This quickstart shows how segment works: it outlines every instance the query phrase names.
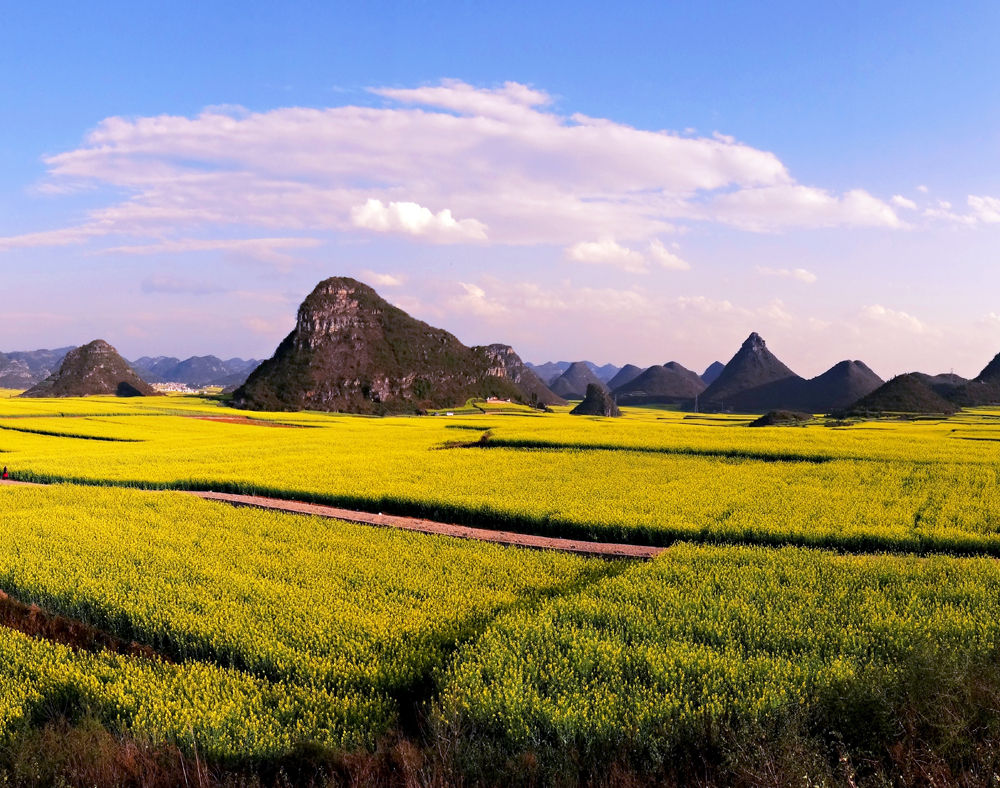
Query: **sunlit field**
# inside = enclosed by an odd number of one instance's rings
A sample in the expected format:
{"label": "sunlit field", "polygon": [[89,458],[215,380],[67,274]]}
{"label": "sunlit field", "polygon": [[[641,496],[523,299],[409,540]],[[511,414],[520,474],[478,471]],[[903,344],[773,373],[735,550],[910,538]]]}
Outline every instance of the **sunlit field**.
{"label": "sunlit field", "polygon": [[[29,632],[0,627],[0,740],[18,742],[56,715],[83,716],[123,736],[192,753],[231,767],[321,751],[331,764],[348,753],[372,754],[402,736],[438,774],[475,780],[508,773],[545,781],[558,772],[585,777],[608,772],[690,776],[708,761],[723,782],[758,745],[780,761],[779,740],[836,776],[840,757],[868,758],[870,770],[891,769],[891,743],[911,755],[908,724],[928,748],[937,741],[920,727],[930,704],[946,708],[953,725],[974,730],[953,745],[956,759],[999,726],[994,709],[1000,630],[1000,411],[981,409],[943,420],[811,423],[804,427],[749,428],[750,416],[709,416],[637,407],[616,420],[511,409],[485,413],[474,402],[452,415],[379,419],[315,413],[245,413],[199,398],[25,400],[0,398],[0,460],[18,480],[53,484],[0,487],[0,588],[15,599],[149,648],[147,656],[82,650]],[[185,489],[247,492],[536,533],[669,546],[651,563],[587,559],[209,503],[183,494]]]}
{"label": "sunlit field", "polygon": [[[638,408],[619,420],[573,417],[565,413],[376,419],[322,414],[242,414],[200,399],[152,398],[137,402],[98,398],[83,400],[0,400],[0,452],[18,479],[255,493],[475,524],[554,535],[666,545],[679,538],[720,543],[798,544],[857,550],[1000,552],[1000,413],[986,409],[947,420],[866,422],[845,426],[747,428],[748,419],[709,417]],[[238,423],[197,418],[214,415],[243,421]]]}

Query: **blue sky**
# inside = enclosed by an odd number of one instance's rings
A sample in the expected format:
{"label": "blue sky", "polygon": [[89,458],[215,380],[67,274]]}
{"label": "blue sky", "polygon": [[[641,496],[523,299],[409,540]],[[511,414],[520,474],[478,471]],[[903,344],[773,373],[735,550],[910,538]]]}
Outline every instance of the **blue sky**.
{"label": "blue sky", "polygon": [[8,6],[0,32],[0,351],[80,343],[101,335],[131,357],[146,354],[268,355],[292,324],[296,305],[318,280],[331,275],[356,275],[420,318],[449,329],[467,343],[507,341],[529,360],[576,359],[650,364],[675,359],[696,369],[731,355],[750,330],[762,332],[775,352],[801,374],[817,374],[844,357],[863,358],[884,376],[914,368],[975,374],[1000,349],[997,256],[1000,227],[1000,105],[997,86],[1000,7],[995,3],[557,3],[541,4],[417,3],[98,3]]}

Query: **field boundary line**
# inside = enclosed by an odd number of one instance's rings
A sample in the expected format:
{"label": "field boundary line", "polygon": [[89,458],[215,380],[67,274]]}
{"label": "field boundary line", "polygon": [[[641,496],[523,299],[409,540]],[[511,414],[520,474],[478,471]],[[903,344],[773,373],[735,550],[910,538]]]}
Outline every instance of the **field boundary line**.
{"label": "field boundary line", "polygon": [[[550,550],[592,557],[649,560],[654,558],[669,548],[644,545],[587,541],[556,537],[547,537],[515,532],[451,524],[412,517],[371,513],[320,504],[268,497],[205,491],[171,489],[167,490],[147,490],[147,492],[178,492],[214,502],[293,514],[311,515],[377,527],[392,528],[431,535],[440,535],[463,539],[531,549]],[[40,483],[12,480],[2,480],[0,486],[48,486]]]}
{"label": "field boundary line", "polygon": [[372,526],[393,528],[432,535],[439,535],[524,548],[554,550],[594,557],[648,560],[654,558],[669,548],[616,543],[594,542],[536,535],[443,523],[419,518],[382,514],[374,514],[325,505],[265,497],[205,491],[184,491],[205,500],[295,514],[312,515]]}

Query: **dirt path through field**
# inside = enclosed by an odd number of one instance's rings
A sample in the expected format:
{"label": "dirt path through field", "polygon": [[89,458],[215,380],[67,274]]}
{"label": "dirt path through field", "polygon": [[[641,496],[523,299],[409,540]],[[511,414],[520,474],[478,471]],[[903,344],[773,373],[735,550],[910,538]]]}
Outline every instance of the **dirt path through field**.
{"label": "dirt path through field", "polygon": [[429,534],[446,536],[527,548],[555,550],[583,555],[611,558],[652,559],[667,548],[624,544],[595,542],[539,536],[443,523],[419,518],[361,512],[329,506],[256,496],[209,492],[190,491],[190,493],[204,499],[231,504],[299,514],[313,515],[374,526],[395,528]]}
{"label": "dirt path through field", "polygon": [[[513,532],[443,523],[419,518],[370,513],[323,505],[266,497],[202,491],[184,491],[203,499],[238,506],[245,506],[296,514],[313,515],[379,527],[388,527],[434,535],[441,535],[524,548],[554,550],[593,557],[651,560],[667,548],[626,544],[594,542],[561,538],[538,536]],[[0,481],[0,485],[39,486],[31,483],[10,480]]]}

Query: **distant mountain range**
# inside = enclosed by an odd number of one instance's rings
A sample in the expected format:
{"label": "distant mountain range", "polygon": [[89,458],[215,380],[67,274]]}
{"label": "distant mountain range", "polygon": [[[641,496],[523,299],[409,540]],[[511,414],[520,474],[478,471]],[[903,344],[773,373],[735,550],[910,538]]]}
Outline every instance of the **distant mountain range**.
{"label": "distant mountain range", "polygon": [[532,367],[538,372],[558,372],[549,386],[564,399],[583,399],[589,385],[597,383],[609,390],[617,405],[667,404],[689,409],[754,413],[777,411],[812,413],[872,413],[881,412],[948,413],[960,407],[1000,403],[1000,354],[972,381],[953,374],[913,373],[885,382],[860,360],[843,360],[811,380],[799,376],[772,353],[761,336],[752,332],[728,364],[713,362],[701,376],[673,361],[644,369],[628,363],[607,380],[603,379],[614,365],[599,367],[591,362],[550,362]]}
{"label": "distant mountain range", "polygon": [[608,383],[619,371],[619,367],[609,363],[601,366],[589,361],[570,362],[566,361],[548,362],[536,365],[525,361],[527,367],[533,370],[543,382],[551,386],[553,382],[567,371],[573,364],[582,364],[589,368],[596,378],[603,383]]}
{"label": "distant mountain range", "polygon": [[223,360],[213,355],[192,357],[182,360],[175,357],[151,357],[145,356],[130,362],[133,368],[149,383],[182,383],[192,388],[199,388],[207,386],[239,386],[260,363],[257,359],[246,360],[239,358]]}
{"label": "distant mountain range", "polygon": [[[296,326],[268,361],[198,357],[142,357],[128,364],[103,340],[75,348],[0,353],[0,388],[30,389],[37,396],[94,388],[106,393],[114,382],[125,393],[146,393],[148,383],[178,382],[195,388],[213,385],[234,389],[234,404],[243,408],[290,410],[308,408],[366,413],[402,413],[454,406],[471,397],[499,397],[539,406],[564,404],[569,400],[589,400],[585,410],[607,411],[607,401],[620,405],[667,404],[691,410],[743,412],[866,413],[888,412],[945,413],[966,406],[1000,404],[1000,353],[972,381],[953,374],[910,373],[885,382],[860,360],[843,360],[815,378],[806,379],[796,374],[770,351],[761,335],[752,332],[728,363],[714,362],[700,375],[674,361],[652,367],[599,365],[589,361],[525,363],[508,344],[468,347],[448,332],[425,324],[382,299],[373,289],[351,278],[335,277],[321,282],[300,307]],[[105,381],[104,367],[116,381]]]}
{"label": "distant mountain range", "polygon": [[[253,369],[259,364],[259,360],[234,358],[222,360],[214,356],[191,357],[183,360],[173,357],[143,357],[129,363],[135,372],[147,383],[181,383],[192,388],[208,386],[236,386],[242,383]],[[16,351],[0,353],[0,388],[28,389],[41,382],[57,371],[61,363],[74,346],[69,346],[52,350]]]}
{"label": "distant mountain range", "polygon": [[52,350],[20,351],[0,353],[0,388],[27,389],[44,380],[56,370],[68,352],[75,349],[71,346]]}

